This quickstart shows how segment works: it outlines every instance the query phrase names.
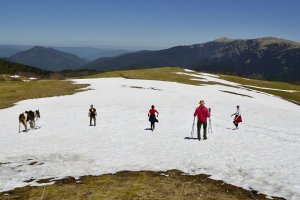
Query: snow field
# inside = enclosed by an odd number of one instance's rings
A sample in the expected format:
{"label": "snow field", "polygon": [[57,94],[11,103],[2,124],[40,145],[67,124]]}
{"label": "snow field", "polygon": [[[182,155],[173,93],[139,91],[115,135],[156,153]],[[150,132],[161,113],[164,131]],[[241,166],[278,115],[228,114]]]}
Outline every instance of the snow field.
{"label": "snow field", "polygon": [[[157,81],[133,80],[118,78],[107,78],[105,79],[89,79],[75,80],[79,83],[90,83],[93,90],[81,92],[74,95],[30,100],[23,101],[11,108],[0,110],[1,119],[0,142],[0,163],[0,190],[4,191],[30,184],[36,186],[36,182],[26,183],[25,180],[47,178],[61,178],[68,176],[96,175],[124,170],[160,170],[179,169],[186,173],[195,174],[203,173],[212,175],[213,179],[223,180],[227,182],[247,189],[251,188],[271,196],[282,196],[288,199],[300,199],[300,129],[298,122],[300,115],[300,107],[276,97],[251,91],[218,85],[196,86]],[[204,99],[207,107],[212,107],[212,119],[213,133],[209,134],[206,141],[187,140],[183,139],[190,136],[194,111],[200,99]],[[17,117],[22,111],[40,109],[42,118],[36,124],[42,128],[19,134]],[[153,103],[160,113],[154,133],[144,129],[149,128],[147,113]],[[235,110],[236,105],[240,105],[243,118],[243,122],[238,130],[227,129],[233,127],[231,115]],[[96,127],[89,127],[88,109],[91,103],[96,107],[98,114]],[[245,97],[221,92],[220,89],[248,95],[255,98]],[[155,87],[162,90],[154,90],[133,88],[129,86],[137,86],[145,88]],[[196,138],[196,126],[194,136]]]}

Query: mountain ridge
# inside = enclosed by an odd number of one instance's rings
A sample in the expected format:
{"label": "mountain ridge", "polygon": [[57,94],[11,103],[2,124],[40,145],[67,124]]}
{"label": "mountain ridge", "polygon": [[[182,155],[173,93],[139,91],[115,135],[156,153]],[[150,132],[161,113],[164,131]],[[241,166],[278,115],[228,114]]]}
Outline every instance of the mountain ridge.
{"label": "mountain ridge", "polygon": [[[84,47],[76,46],[72,47],[62,46],[50,46],[47,45],[42,47],[48,47],[67,53],[75,54],[79,57],[92,61],[99,58],[104,57],[109,57],[121,55],[126,53],[133,52],[133,51],[128,50],[119,48],[99,47]],[[8,58],[20,52],[27,50],[36,46],[42,46],[40,45],[12,45],[0,44],[0,58]]]}
{"label": "mountain ridge", "polygon": [[126,69],[153,68],[167,66],[172,66],[185,68],[195,70],[219,73],[234,73],[239,75],[250,76],[271,80],[295,82],[300,80],[300,43],[288,40],[272,37],[265,37],[254,39],[239,39],[221,38],[208,42],[198,44],[177,46],[166,49],[155,51],[142,51],[126,54],[112,58],[100,58],[84,66],[84,68],[93,69],[103,72]]}
{"label": "mountain ridge", "polygon": [[8,60],[15,62],[41,68],[42,69],[53,71],[57,71],[70,69],[74,69],[77,67],[82,66],[87,63],[88,63],[88,61],[73,54],[68,53],[57,50],[49,47],[35,46],[31,48],[31,49],[20,52],[8,58]]}

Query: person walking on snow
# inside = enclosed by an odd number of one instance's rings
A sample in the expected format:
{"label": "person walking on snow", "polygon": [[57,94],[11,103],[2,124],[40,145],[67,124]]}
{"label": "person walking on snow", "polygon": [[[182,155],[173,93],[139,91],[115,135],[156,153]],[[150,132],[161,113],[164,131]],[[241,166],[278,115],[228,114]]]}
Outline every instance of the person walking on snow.
{"label": "person walking on snow", "polygon": [[242,119],[239,105],[237,105],[237,111],[233,114],[230,116],[235,116],[234,119],[234,121],[233,122],[236,127],[236,129],[238,129],[238,125],[241,121],[242,123]]}
{"label": "person walking on snow", "polygon": [[90,106],[88,117],[90,117],[90,126],[92,126],[92,119],[94,122],[94,126],[96,126],[96,118],[97,114],[96,110],[93,106],[92,104],[91,107]]}
{"label": "person walking on snow", "polygon": [[200,129],[201,131],[201,127],[203,124],[203,137],[205,141],[207,138],[207,118],[211,117],[210,116],[210,114],[208,110],[205,106],[205,104],[204,100],[200,100],[199,105],[200,103],[200,106],[196,108],[195,112],[194,113],[194,119],[197,115],[198,120],[197,125],[197,135],[199,140],[201,140]]}
{"label": "person walking on snow", "polygon": [[[156,117],[158,117],[159,114],[157,110],[156,110],[154,105],[152,105],[151,108],[148,113],[149,120],[151,124],[151,130],[153,131],[155,128],[155,122],[159,122],[158,121]],[[157,113],[157,116],[154,114]]]}

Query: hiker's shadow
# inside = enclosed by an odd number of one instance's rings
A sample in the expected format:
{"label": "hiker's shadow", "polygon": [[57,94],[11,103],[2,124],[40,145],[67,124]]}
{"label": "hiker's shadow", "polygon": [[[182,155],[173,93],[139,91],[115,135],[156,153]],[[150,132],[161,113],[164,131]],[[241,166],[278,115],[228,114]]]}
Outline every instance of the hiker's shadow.
{"label": "hiker's shadow", "polygon": [[27,130],[23,130],[19,132],[21,133],[29,133],[31,131],[36,130],[42,128],[40,126],[36,126],[33,128],[28,128]]}
{"label": "hiker's shadow", "polygon": [[150,128],[146,128],[143,130],[147,130],[152,131],[152,129]]}
{"label": "hiker's shadow", "polygon": [[184,139],[189,140],[198,140],[198,138],[189,137],[185,137]]}

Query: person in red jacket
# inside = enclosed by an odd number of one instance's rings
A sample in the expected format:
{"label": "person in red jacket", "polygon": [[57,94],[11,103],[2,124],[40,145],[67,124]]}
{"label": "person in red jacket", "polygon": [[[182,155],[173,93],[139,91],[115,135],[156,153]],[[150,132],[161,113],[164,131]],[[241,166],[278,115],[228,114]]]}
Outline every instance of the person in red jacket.
{"label": "person in red jacket", "polygon": [[204,100],[200,100],[199,105],[200,103],[200,106],[196,108],[196,109],[194,113],[194,119],[197,115],[198,120],[197,125],[197,135],[199,140],[201,140],[200,129],[201,131],[201,127],[203,124],[203,137],[205,141],[207,138],[206,134],[207,132],[207,118],[211,117],[210,116],[210,114],[208,110],[205,106],[205,104]]}
{"label": "person in red jacket", "polygon": [[149,120],[151,124],[151,130],[153,131],[155,128],[155,122],[159,122],[158,121],[156,117],[155,113],[157,113],[157,118],[159,114],[157,110],[156,110],[154,105],[152,105],[151,108],[148,113]]}
{"label": "person in red jacket", "polygon": [[238,104],[237,107],[237,111],[230,116],[234,116],[234,118],[233,122],[236,127],[236,129],[238,129],[238,125],[241,121],[242,123],[242,118],[240,110],[240,106]]}

